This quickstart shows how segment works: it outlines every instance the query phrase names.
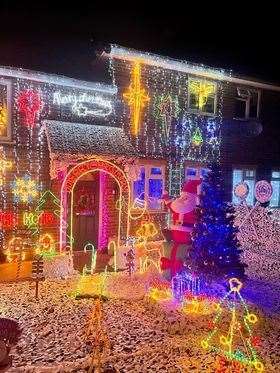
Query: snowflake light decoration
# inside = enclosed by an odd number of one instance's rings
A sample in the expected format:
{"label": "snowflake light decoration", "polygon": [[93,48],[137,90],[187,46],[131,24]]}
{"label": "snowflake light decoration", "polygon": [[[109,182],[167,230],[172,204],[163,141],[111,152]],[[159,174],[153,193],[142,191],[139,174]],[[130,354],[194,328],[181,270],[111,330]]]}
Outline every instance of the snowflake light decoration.
{"label": "snowflake light decoration", "polygon": [[17,202],[25,203],[29,203],[33,201],[36,197],[38,197],[39,193],[36,181],[32,179],[29,175],[26,175],[22,178],[17,178],[12,184],[12,192],[14,196],[14,200]]}

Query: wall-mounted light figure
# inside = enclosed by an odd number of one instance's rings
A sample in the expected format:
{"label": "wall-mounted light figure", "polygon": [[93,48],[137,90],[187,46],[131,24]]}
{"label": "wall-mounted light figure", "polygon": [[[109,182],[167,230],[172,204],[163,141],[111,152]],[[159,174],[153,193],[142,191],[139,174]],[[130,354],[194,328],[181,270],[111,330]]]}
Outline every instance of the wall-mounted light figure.
{"label": "wall-mounted light figure", "polygon": [[132,79],[131,83],[127,91],[122,96],[127,100],[128,104],[131,108],[131,114],[132,126],[131,133],[133,136],[137,136],[140,130],[140,125],[141,113],[142,109],[146,106],[146,103],[150,100],[149,96],[145,91],[145,90],[141,85],[141,66],[139,62],[135,62],[132,71]]}

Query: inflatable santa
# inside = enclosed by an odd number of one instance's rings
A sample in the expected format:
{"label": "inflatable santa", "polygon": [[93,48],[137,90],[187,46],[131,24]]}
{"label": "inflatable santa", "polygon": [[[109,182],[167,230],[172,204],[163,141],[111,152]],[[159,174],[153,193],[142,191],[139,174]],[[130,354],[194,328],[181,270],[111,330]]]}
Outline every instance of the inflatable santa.
{"label": "inflatable santa", "polygon": [[168,208],[172,214],[172,223],[169,228],[163,232],[167,242],[167,249],[165,250],[166,254],[169,252],[169,257],[161,257],[161,266],[162,270],[169,270],[172,278],[183,266],[183,259],[186,254],[188,247],[191,243],[191,233],[196,222],[196,206],[198,194],[197,189],[202,180],[188,180],[184,185],[180,197],[174,200],[171,199],[166,192],[162,198]]}

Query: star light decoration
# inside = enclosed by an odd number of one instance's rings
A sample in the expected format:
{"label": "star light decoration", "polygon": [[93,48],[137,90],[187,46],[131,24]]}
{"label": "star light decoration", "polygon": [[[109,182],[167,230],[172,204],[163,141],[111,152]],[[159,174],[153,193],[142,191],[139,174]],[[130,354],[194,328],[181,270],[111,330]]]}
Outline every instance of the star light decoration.
{"label": "star light decoration", "polygon": [[203,110],[203,108],[207,102],[209,95],[214,94],[215,94],[216,90],[216,86],[214,83],[210,83],[205,81],[196,80],[192,80],[189,82],[190,94],[194,94],[197,98],[198,104],[198,108],[199,110]]}
{"label": "star light decoration", "polygon": [[145,91],[145,89],[141,87],[141,67],[140,62],[135,62],[134,66],[132,70],[132,80],[130,85],[127,91],[122,95],[127,101],[128,104],[131,108],[131,114],[132,126],[131,133],[133,136],[137,136],[140,130],[140,125],[141,113],[142,109],[146,106],[146,104],[150,99],[149,95]]}
{"label": "star light decoration", "polygon": [[12,194],[14,195],[14,199],[16,202],[27,203],[31,203],[39,194],[37,185],[36,181],[32,179],[29,175],[25,175],[25,176],[21,178],[17,178],[12,184]]}
{"label": "star light decoration", "polygon": [[161,124],[166,141],[167,140],[168,140],[170,134],[172,122],[172,118],[176,118],[179,114],[180,110],[178,99],[177,97],[173,97],[169,94],[165,95],[160,95],[155,101],[154,108],[155,106],[155,116],[161,120]]}

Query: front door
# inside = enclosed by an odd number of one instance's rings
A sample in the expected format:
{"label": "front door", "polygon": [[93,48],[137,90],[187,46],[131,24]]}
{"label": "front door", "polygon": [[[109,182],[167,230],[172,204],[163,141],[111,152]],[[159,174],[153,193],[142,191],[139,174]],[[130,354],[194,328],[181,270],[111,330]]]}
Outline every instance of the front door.
{"label": "front door", "polygon": [[74,222],[73,220],[74,243],[74,250],[81,251],[87,243],[92,243],[96,249],[98,246],[98,237],[99,215],[99,173],[95,172],[91,177],[91,180],[81,180],[77,182],[74,191],[74,199],[73,214]]}

